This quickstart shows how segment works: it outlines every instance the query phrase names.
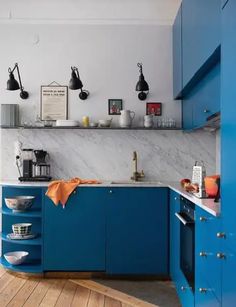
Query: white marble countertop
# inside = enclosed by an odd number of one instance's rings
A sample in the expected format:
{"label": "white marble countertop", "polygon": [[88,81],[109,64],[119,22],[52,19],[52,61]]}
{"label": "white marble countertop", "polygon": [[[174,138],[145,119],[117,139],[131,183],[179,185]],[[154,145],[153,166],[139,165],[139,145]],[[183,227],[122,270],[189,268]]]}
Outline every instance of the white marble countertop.
{"label": "white marble countertop", "polygon": [[[117,187],[139,187],[137,188],[146,187],[167,187],[175,191],[195,204],[211,214],[215,216],[219,216],[221,207],[220,202],[216,203],[215,204],[214,199],[200,199],[182,189],[179,182],[165,182],[155,181],[133,182],[125,180],[121,181],[117,180],[118,181],[104,181],[100,184],[83,184],[79,187],[110,187],[108,188]],[[47,187],[50,182],[22,182],[16,181],[2,180],[0,183],[1,186],[8,186],[29,187]]]}

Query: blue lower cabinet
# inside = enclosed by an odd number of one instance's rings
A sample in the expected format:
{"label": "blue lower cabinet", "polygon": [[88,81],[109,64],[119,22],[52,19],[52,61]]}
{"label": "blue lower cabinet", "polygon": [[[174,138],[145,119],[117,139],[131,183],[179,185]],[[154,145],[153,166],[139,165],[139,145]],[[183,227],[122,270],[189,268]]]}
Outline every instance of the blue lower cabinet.
{"label": "blue lower cabinet", "polygon": [[176,290],[181,303],[181,306],[184,307],[193,307],[194,305],[194,294],[192,289],[189,285],[182,272],[180,271],[178,275],[178,277],[175,283]]}
{"label": "blue lower cabinet", "polygon": [[171,190],[170,193],[169,204],[170,202],[170,210],[169,208],[170,214],[170,231],[169,233],[170,237],[169,241],[170,245],[169,247],[170,257],[170,275],[173,282],[175,283],[177,282],[180,270],[180,224],[178,219],[176,218],[175,213],[180,211],[180,195],[177,193]]}
{"label": "blue lower cabinet", "polygon": [[92,188],[80,187],[70,197],[64,210],[61,205],[55,206],[49,198],[45,195],[44,208],[44,258],[43,267],[45,271],[105,271],[105,238],[106,234],[105,227],[105,204],[106,192],[104,188]]}
{"label": "blue lower cabinet", "polygon": [[221,280],[222,264],[222,260],[218,257],[221,252],[222,248],[222,242],[223,238],[219,237],[219,234],[221,234],[222,224],[221,218],[216,217],[197,207],[196,210],[195,237],[195,268],[196,290],[196,294],[198,294],[198,288],[205,288],[206,282],[209,286],[210,292],[216,296],[219,301],[221,300]]}
{"label": "blue lower cabinet", "polygon": [[[198,307],[219,307],[222,305],[221,304],[218,300],[215,295],[215,293],[212,288],[206,281],[204,276],[200,277],[200,276],[196,279],[195,296],[195,306]],[[211,274],[213,272],[209,270],[207,274]]]}
{"label": "blue lower cabinet", "polygon": [[106,259],[106,270],[108,274],[146,274],[151,275],[156,274],[164,276],[168,275],[168,188],[133,188],[114,188],[107,191],[109,198],[107,202],[107,236]]}
{"label": "blue lower cabinet", "polygon": [[236,285],[236,251],[231,250],[227,248],[224,250],[224,254],[225,258],[222,261],[223,268],[222,285],[222,306],[225,307],[230,307],[235,306],[236,298],[236,289],[235,291]]}

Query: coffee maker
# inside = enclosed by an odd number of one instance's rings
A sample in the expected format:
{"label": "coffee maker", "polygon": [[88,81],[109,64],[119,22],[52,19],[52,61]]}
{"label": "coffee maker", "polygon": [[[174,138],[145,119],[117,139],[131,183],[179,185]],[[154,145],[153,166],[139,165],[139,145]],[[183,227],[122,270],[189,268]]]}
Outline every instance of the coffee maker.
{"label": "coffee maker", "polygon": [[[49,181],[53,178],[50,175],[50,165],[47,161],[49,160],[49,155],[46,151],[42,150],[24,149],[21,150],[21,155],[16,157],[17,161],[17,165],[20,175],[19,180],[22,181]],[[22,170],[22,175],[21,173],[18,161],[21,160]]]}

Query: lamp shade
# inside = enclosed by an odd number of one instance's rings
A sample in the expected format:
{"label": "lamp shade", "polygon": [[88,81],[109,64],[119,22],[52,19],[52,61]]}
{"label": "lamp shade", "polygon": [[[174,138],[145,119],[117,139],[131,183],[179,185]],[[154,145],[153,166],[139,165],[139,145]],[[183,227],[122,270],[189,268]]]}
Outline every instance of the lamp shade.
{"label": "lamp shade", "polygon": [[83,85],[80,79],[76,74],[74,70],[72,70],[70,82],[69,80],[69,88],[72,90],[82,89]]}
{"label": "lamp shade", "polygon": [[14,74],[11,72],[9,75],[9,80],[7,82],[7,90],[13,91],[16,90],[20,89],[19,83],[17,81],[14,77]]}
{"label": "lamp shade", "polygon": [[145,76],[141,73],[139,77],[139,80],[136,85],[136,91],[149,91],[149,87],[147,82],[145,81],[144,77]]}

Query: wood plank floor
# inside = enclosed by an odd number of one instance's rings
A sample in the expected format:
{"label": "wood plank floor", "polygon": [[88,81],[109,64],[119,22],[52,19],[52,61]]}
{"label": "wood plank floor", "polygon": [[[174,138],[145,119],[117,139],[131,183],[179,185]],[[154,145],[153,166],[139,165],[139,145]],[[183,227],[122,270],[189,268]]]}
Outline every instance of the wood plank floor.
{"label": "wood plank floor", "polygon": [[96,283],[92,283],[93,289],[88,288],[89,282],[83,286],[83,280],[79,283],[66,279],[46,279],[34,277],[21,277],[10,274],[9,272],[0,267],[0,307],[22,307],[20,306],[29,307],[49,307],[54,306],[59,307],[120,307],[143,306],[150,306],[150,304],[143,302],[140,306],[140,301],[136,306],[136,301],[128,301],[132,304],[126,304],[124,297],[119,294],[117,298],[114,297],[112,292],[110,289],[107,294],[103,291],[97,291],[96,287]]}

